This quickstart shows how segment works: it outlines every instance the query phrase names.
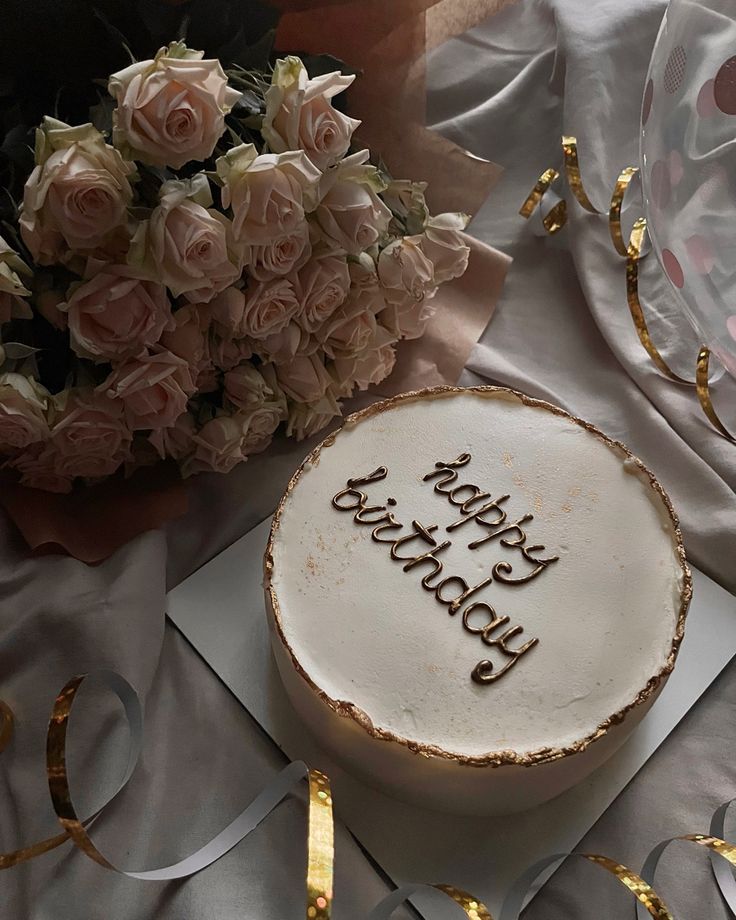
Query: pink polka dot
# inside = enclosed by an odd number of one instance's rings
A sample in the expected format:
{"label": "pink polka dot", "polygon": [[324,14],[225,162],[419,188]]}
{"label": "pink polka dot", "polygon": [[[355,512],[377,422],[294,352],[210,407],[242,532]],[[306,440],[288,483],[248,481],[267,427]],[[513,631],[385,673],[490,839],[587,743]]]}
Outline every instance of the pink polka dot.
{"label": "pink polka dot", "polygon": [[726,322],[727,330],[732,338],[736,341],[736,314],[729,316]]}
{"label": "pink polka dot", "polygon": [[685,241],[685,248],[689,259],[695,270],[698,274],[705,275],[710,273],[715,263],[715,259],[710,242],[704,237],[696,233]]}
{"label": "pink polka dot", "polygon": [[642,106],[642,126],[647,123],[651,110],[653,98],[654,85],[652,79],[650,78],[647,83],[644,94]]}
{"label": "pink polka dot", "polygon": [[672,282],[679,290],[684,286],[684,274],[681,266],[675,255],[667,249],[662,250],[662,259],[665,271]]}
{"label": "pink polka dot", "polygon": [[674,150],[669,153],[669,175],[672,187],[678,186],[684,175],[684,170],[682,158],[679,152]]}
{"label": "pink polka dot", "polygon": [[736,56],[732,56],[722,64],[714,80],[714,99],[715,103],[720,110],[726,114],[732,115],[736,114]]}
{"label": "pink polka dot", "polygon": [[705,82],[701,88],[698,95],[696,105],[696,109],[699,115],[703,118],[709,118],[716,114],[718,110],[715,99],[714,92],[715,80],[711,79]]}
{"label": "pink polka dot", "polygon": [[659,210],[664,210],[669,203],[671,194],[671,183],[668,163],[663,160],[657,160],[652,167],[650,176],[651,192],[652,198],[655,205]]}
{"label": "pink polka dot", "polygon": [[677,45],[672,50],[668,58],[665,68],[663,81],[665,90],[669,94],[674,94],[681,86],[685,75],[687,56],[685,50],[681,45]]}

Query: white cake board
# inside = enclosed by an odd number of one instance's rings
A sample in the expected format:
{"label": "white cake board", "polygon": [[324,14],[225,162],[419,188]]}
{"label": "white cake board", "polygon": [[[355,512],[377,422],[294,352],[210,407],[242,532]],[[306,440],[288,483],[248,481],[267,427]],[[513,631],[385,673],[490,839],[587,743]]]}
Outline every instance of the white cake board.
{"label": "white cake board", "polygon": [[[485,902],[496,917],[506,891],[518,875],[533,862],[552,853],[572,850],[728,663],[736,649],[736,598],[698,571],[694,570],[694,596],[676,669],[650,713],[622,749],[587,781],[555,800],[522,815],[500,818],[457,818],[409,807],[382,795],[346,774],[306,731],[285,697],[271,653],[262,592],[262,561],[270,520],[263,522],[169,593],[169,617],[288,757],[303,760],[331,776],[337,814],[394,882],[445,882],[468,890]],[[457,911],[448,900],[431,898],[432,920],[457,918]],[[417,898],[414,902],[419,909],[430,903]]]}

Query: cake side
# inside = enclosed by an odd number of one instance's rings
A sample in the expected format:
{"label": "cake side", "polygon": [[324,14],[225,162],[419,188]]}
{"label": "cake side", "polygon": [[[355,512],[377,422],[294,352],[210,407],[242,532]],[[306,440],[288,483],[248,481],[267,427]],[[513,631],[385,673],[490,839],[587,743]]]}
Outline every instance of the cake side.
{"label": "cake side", "polygon": [[[266,585],[275,627],[296,671],[332,710],[358,723],[368,734],[405,745],[415,751],[474,764],[539,763],[582,750],[649,698],[674,665],[692,585],[673,508],[655,477],[621,445],[554,406],[499,388],[441,389],[398,397],[359,413],[312,452],[292,480],[275,517],[266,562]],[[455,517],[463,520],[450,535],[463,534],[441,557],[458,593],[485,580],[490,566],[488,532],[449,500],[448,474],[465,500],[479,487],[508,497],[509,522],[524,518],[530,560],[510,548],[498,579],[466,601],[479,605],[463,623],[463,608],[444,607],[421,586],[432,561],[409,568],[391,559],[390,531],[378,543],[352,512],[333,507],[331,498],[350,506],[348,479],[364,479],[380,467],[383,458],[388,473],[358,487],[376,509],[393,507],[407,534],[415,519],[444,539]],[[498,615],[524,632],[508,645],[518,648],[538,639],[492,686],[470,678],[488,650],[479,639],[491,602]],[[443,467],[466,454],[472,455],[463,464]],[[439,405],[453,398],[458,413]],[[381,517],[363,508],[363,519]]]}

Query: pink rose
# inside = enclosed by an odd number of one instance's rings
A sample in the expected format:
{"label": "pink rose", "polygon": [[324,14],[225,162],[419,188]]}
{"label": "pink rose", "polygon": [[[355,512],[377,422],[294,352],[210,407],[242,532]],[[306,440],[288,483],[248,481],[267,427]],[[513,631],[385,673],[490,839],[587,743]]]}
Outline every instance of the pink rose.
{"label": "pink rose", "polygon": [[276,367],[276,375],[279,385],[287,396],[294,401],[308,403],[316,403],[324,396],[332,382],[331,378],[325,367],[324,357],[320,352],[306,356],[298,356],[290,363]]}
{"label": "pink rose", "polygon": [[341,158],[348,150],[352,135],[360,122],[341,113],[331,103],[331,99],[346,89],[354,80],[354,75],[343,75],[338,72],[318,76],[310,80],[305,67],[298,57],[290,57],[277,61],[272,78],[272,83],[266,93],[266,113],[262,128],[262,133],[270,148],[277,153],[298,149],[304,150],[314,165],[323,170]]}
{"label": "pink rose", "polygon": [[164,330],[173,328],[171,309],[165,286],[156,283],[131,277],[128,266],[107,266],[96,275],[77,287],[61,308],[66,310],[68,317],[71,346],[80,357],[105,360],[115,360],[158,342]]}
{"label": "pink rose", "polygon": [[247,290],[243,321],[243,328],[246,334],[254,339],[263,339],[284,329],[292,318],[298,313],[300,305],[291,282],[286,279],[278,279],[268,282],[263,282]]}
{"label": "pink rose", "polygon": [[37,263],[47,265],[62,261],[69,257],[69,250],[93,250],[111,245],[120,248],[121,242],[113,239],[117,235],[127,240],[127,208],[131,203],[133,194],[129,179],[135,174],[134,164],[125,162],[117,151],[105,143],[102,135],[90,124],[73,128],[47,117],[37,132],[36,153],[36,166],[25,185],[23,203],[19,221],[22,237]]}
{"label": "pink rose", "polygon": [[248,270],[254,279],[261,281],[267,281],[272,279],[276,276],[283,276],[294,270],[299,269],[309,258],[311,254],[311,247],[309,225],[305,221],[293,231],[277,238],[271,242],[251,248],[251,259]]}
{"label": "pink rose", "polygon": [[328,357],[349,357],[366,348],[376,330],[376,312],[385,308],[385,303],[375,288],[359,286],[351,290],[345,303],[335,311],[329,319],[316,333]]}
{"label": "pink rose", "polygon": [[232,208],[235,238],[251,245],[261,246],[283,236],[291,234],[304,222],[305,212],[313,210],[316,205],[316,196],[321,174],[302,151],[293,150],[282,153],[258,155],[254,145],[248,144],[233,148],[217,160],[216,168],[223,185],[221,194],[223,205]]}
{"label": "pink rose", "polygon": [[189,367],[197,390],[202,391],[202,384],[209,374],[212,367],[209,346],[208,332],[210,320],[206,306],[203,310],[197,305],[187,305],[178,309],[173,317],[173,327],[164,332],[161,338],[162,347],[185,361]]}
{"label": "pink rose", "polygon": [[346,299],[350,285],[350,273],[345,259],[328,254],[311,258],[295,275],[293,281],[296,295],[301,305],[301,310],[296,319],[305,331],[312,333],[317,331]]}
{"label": "pink rose", "polygon": [[321,202],[314,213],[323,238],[329,247],[357,256],[377,244],[387,232],[393,214],[377,195],[386,186],[377,169],[368,163],[369,152],[364,150],[348,157],[323,177],[321,188]]}
{"label": "pink rose", "polygon": [[219,59],[203,60],[203,52],[190,50],[181,42],[173,42],[166,48],[160,48],[154,59],[135,63],[111,76],[107,89],[118,105],[113,114],[113,143],[130,158],[160,166],[170,166],[178,170],[191,160],[202,161],[211,155],[217,142],[224,130],[224,117],[240,97],[240,93],[229,87]]}
{"label": "pink rose", "polygon": [[122,404],[109,399],[106,395],[87,387],[65,392],[59,402],[60,406],[54,415],[51,437],[51,443],[56,455],[55,466],[57,473],[63,478],[100,478],[111,475],[130,457],[132,435],[125,421]]}
{"label": "pink rose", "polygon": [[294,437],[298,442],[316,434],[326,427],[333,419],[340,415],[340,410],[337,404],[318,409],[308,404],[295,403],[290,406],[286,431],[287,437]]}
{"label": "pink rose", "polygon": [[389,330],[395,339],[413,339],[420,338],[425,332],[428,322],[435,315],[436,307],[432,301],[433,294],[422,300],[410,302],[408,306],[389,306],[377,316],[380,324]]}
{"label": "pink rose", "polygon": [[422,232],[426,225],[429,215],[424,194],[427,186],[427,182],[415,182],[411,180],[393,180],[383,192],[382,197],[384,202],[398,219],[402,231],[410,234]]}
{"label": "pink rose", "polygon": [[227,473],[246,458],[243,452],[243,421],[239,417],[223,415],[208,421],[193,439],[195,447],[194,453],[185,459],[182,465],[182,473],[186,477],[202,472],[212,472]]}
{"label": "pink rose", "polygon": [[432,264],[435,281],[440,284],[461,276],[465,271],[468,264],[470,249],[462,232],[467,224],[467,216],[455,213],[444,213],[429,219],[425,230],[417,239],[422,251]]}
{"label": "pink rose", "polygon": [[417,237],[404,237],[394,241],[381,251],[378,261],[378,274],[385,299],[388,304],[402,308],[406,308],[424,300],[429,292],[433,293],[436,289],[432,264],[422,251]]}
{"label": "pink rose", "polygon": [[224,390],[225,400],[236,410],[250,411],[268,402],[278,403],[285,409],[285,400],[275,380],[273,370],[269,368],[270,380],[266,379],[262,370],[249,363],[242,363],[225,374],[224,379]]}
{"label": "pink rose", "polygon": [[288,363],[297,355],[307,355],[316,351],[320,346],[316,338],[308,333],[296,322],[292,320],[284,329],[270,335],[254,344],[257,354],[266,361],[271,362],[277,365]]}
{"label": "pink rose", "polygon": [[245,338],[240,339],[224,338],[213,332],[210,336],[209,345],[209,351],[214,367],[221,371],[228,371],[253,355],[252,342]]}
{"label": "pink rose", "polygon": [[57,454],[52,447],[39,444],[25,451],[11,461],[9,465],[21,475],[21,484],[27,487],[49,492],[62,494],[71,492],[73,483],[71,478],[60,474],[57,469]]}
{"label": "pink rose", "polygon": [[149,437],[150,442],[161,459],[172,458],[176,460],[181,460],[194,452],[196,446],[194,440],[197,430],[196,422],[190,412],[186,412],[179,416],[173,426],[152,431]]}
{"label": "pink rose", "polygon": [[214,327],[217,333],[224,338],[241,337],[245,335],[244,317],[246,302],[246,297],[242,290],[235,287],[228,287],[214,298],[207,306]]}
{"label": "pink rose", "polygon": [[393,370],[396,358],[395,349],[395,338],[386,330],[379,327],[367,348],[352,358],[337,358],[333,364],[332,372],[337,382],[337,391],[339,396],[344,397],[351,396],[355,386],[361,391],[384,380]]}
{"label": "pink rose", "polygon": [[25,449],[29,445],[48,440],[49,430],[46,418],[46,411],[49,393],[33,379],[14,373],[0,374],[0,454],[6,454]]}
{"label": "pink rose", "polygon": [[183,295],[191,302],[208,302],[219,292],[233,283],[241,274],[241,256],[233,246],[231,222],[216,210],[208,209],[212,202],[211,193],[206,177],[200,174],[189,182],[171,181],[163,184],[160,191],[160,202],[148,220],[141,222],[131,242],[128,262],[143,274],[168,286],[175,297]]}
{"label": "pink rose", "polygon": [[160,348],[153,353],[130,358],[115,368],[110,376],[98,389],[113,400],[121,400],[128,425],[132,431],[172,427],[179,416],[186,410],[188,399],[195,391],[189,367],[186,361]]}

